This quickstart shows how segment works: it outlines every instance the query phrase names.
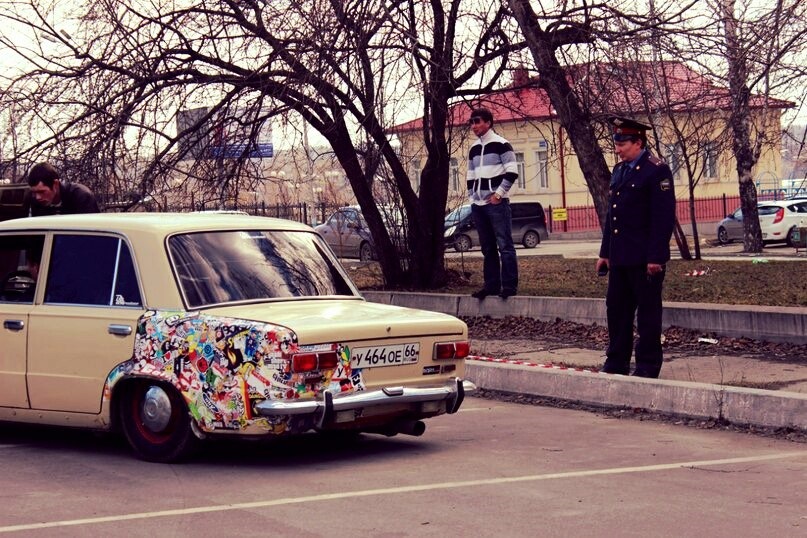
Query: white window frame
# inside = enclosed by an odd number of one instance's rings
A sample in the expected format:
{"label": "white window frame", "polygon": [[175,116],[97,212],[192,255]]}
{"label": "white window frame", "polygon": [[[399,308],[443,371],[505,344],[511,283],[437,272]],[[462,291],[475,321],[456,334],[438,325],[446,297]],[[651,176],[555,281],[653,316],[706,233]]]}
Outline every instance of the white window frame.
{"label": "white window frame", "polygon": [[419,190],[422,172],[422,160],[419,158],[413,158],[411,162],[411,171],[410,182],[414,191],[418,194]]}
{"label": "white window frame", "polygon": [[683,154],[680,143],[677,142],[664,145],[665,158],[672,172],[674,180],[679,183],[683,182],[684,174],[681,172],[683,168]]}
{"label": "white window frame", "polygon": [[536,176],[538,180],[538,189],[544,191],[549,189],[548,165],[549,151],[547,140],[538,140],[538,149],[535,150],[534,154],[536,166]]}
{"label": "white window frame", "polygon": [[464,191],[465,190],[462,186],[460,181],[460,177],[459,162],[457,158],[450,158],[450,168],[449,173],[451,181],[450,180],[451,191],[456,192]]}
{"label": "white window frame", "polygon": [[715,142],[706,142],[703,147],[703,168],[704,178],[708,180],[718,180],[719,174],[718,156],[717,145]]}
{"label": "white window frame", "polygon": [[526,185],[526,177],[525,156],[523,152],[514,152],[516,161],[517,169],[518,176],[516,184],[518,188],[525,189]]}

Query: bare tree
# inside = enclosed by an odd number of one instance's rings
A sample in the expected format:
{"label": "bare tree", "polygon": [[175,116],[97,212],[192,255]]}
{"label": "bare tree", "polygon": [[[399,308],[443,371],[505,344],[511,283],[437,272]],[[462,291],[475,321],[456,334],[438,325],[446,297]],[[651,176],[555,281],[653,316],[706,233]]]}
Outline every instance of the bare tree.
{"label": "bare tree", "polygon": [[[132,162],[138,164],[138,190],[145,194],[167,185],[194,144],[186,140],[210,140],[217,128],[234,126],[254,135],[262,122],[294,112],[327,140],[347,177],[372,232],[387,285],[439,286],[443,278],[443,224],[449,161],[446,115],[450,99],[488,90],[506,65],[508,53],[522,46],[509,40],[504,9],[465,9],[465,2],[390,1],[350,2],[323,0],[280,2],[204,0],[182,7],[170,2],[133,3],[120,0],[99,0],[77,5],[69,13],[35,0],[0,6],[0,19],[26,27],[33,46],[24,48],[6,36],[0,41],[34,66],[7,83],[1,101],[15,94],[14,104],[26,110],[24,120],[31,126],[28,143],[17,152],[20,157],[60,156],[66,161],[92,164],[102,186]],[[387,132],[399,117],[412,112],[413,103],[423,112],[427,157],[416,193]],[[407,224],[408,253],[400,257],[375,203],[372,187],[379,162],[383,162],[399,197]],[[236,179],[248,160],[246,154],[211,174],[207,162],[181,171],[203,181],[210,176],[221,197],[239,190]],[[177,111],[192,109],[202,103],[207,112],[178,133],[173,130]]]}

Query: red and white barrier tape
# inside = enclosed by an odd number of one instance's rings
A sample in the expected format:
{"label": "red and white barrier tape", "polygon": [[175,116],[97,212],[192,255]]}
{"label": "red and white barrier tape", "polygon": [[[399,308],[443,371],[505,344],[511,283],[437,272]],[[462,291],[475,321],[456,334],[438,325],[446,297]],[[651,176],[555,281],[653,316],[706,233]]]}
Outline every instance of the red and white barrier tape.
{"label": "red and white barrier tape", "polygon": [[581,372],[596,373],[603,373],[595,370],[577,367],[571,367],[563,365],[558,365],[551,363],[540,363],[524,360],[503,359],[470,355],[466,360],[473,360],[487,362],[528,366],[533,367],[548,368]]}

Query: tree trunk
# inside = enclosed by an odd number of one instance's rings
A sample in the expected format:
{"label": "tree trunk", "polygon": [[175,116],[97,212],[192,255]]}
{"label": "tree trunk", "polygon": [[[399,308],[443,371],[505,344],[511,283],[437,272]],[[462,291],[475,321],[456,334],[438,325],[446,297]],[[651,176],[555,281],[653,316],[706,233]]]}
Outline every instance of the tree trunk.
{"label": "tree trunk", "polygon": [[[520,27],[539,72],[539,87],[546,91],[559,119],[561,125],[567,132],[593,200],[601,226],[604,226],[607,210],[611,174],[592,126],[590,114],[582,109],[579,100],[570,87],[566,74],[555,55],[556,48],[563,44],[555,40],[552,34],[544,31],[540,28],[537,17],[528,0],[508,0]],[[581,41],[587,40],[584,36]]]}
{"label": "tree trunk", "polygon": [[763,245],[757,207],[757,192],[753,181],[752,170],[757,158],[752,147],[750,134],[751,114],[749,105],[750,91],[747,84],[748,76],[748,68],[738,34],[736,20],[734,16],[735,0],[723,0],[721,4],[726,43],[726,58],[728,65],[728,79],[731,98],[731,108],[729,121],[733,136],[732,144],[737,166],[740,199],[743,216],[744,240],[744,252],[761,253]]}

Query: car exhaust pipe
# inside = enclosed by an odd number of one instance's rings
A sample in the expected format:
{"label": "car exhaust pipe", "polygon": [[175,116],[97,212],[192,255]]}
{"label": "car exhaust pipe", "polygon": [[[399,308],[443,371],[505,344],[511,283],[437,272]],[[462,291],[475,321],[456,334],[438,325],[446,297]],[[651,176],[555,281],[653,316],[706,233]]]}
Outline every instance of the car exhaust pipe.
{"label": "car exhaust pipe", "polygon": [[421,436],[425,432],[426,426],[423,421],[418,420],[416,421],[407,421],[398,423],[398,433],[415,436]]}
{"label": "car exhaust pipe", "polygon": [[421,436],[425,431],[426,426],[424,422],[419,420],[411,420],[407,421],[399,421],[380,428],[376,428],[365,430],[369,433],[372,433],[384,435],[388,437],[392,437],[398,434],[402,434],[416,436]]}

